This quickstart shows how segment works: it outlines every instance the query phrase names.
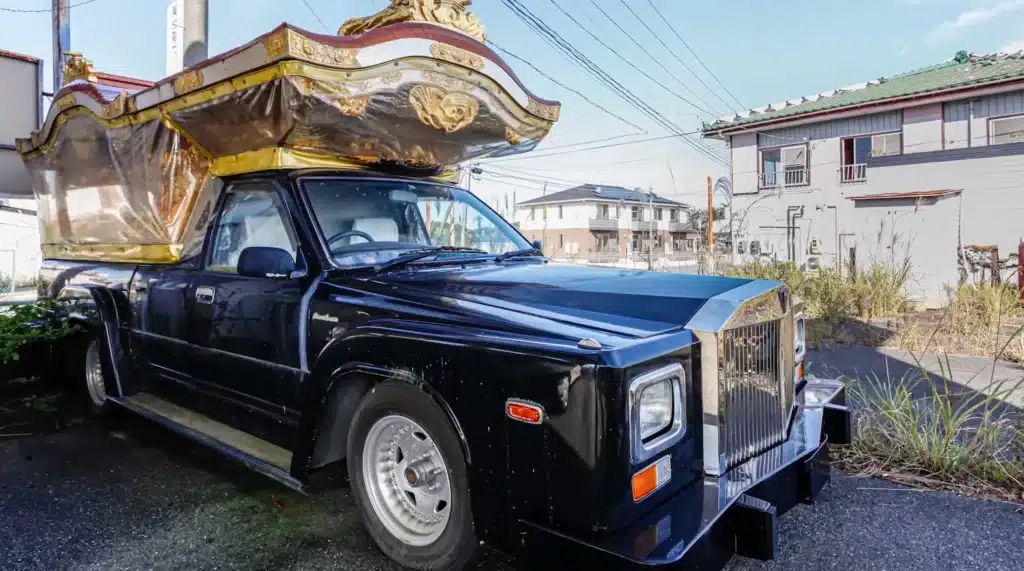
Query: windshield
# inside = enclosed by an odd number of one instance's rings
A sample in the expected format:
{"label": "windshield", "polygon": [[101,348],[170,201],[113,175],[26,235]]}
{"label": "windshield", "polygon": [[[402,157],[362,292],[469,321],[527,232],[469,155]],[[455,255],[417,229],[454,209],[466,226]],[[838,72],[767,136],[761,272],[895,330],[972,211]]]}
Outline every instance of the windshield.
{"label": "windshield", "polygon": [[[530,244],[507,222],[471,193],[458,188],[431,183],[373,179],[339,178],[310,178],[302,180],[301,185],[330,252],[336,263],[343,266],[358,266],[384,263],[410,251],[433,247],[460,247],[477,249],[495,255],[529,248]],[[480,256],[480,253],[446,253],[443,255]]]}

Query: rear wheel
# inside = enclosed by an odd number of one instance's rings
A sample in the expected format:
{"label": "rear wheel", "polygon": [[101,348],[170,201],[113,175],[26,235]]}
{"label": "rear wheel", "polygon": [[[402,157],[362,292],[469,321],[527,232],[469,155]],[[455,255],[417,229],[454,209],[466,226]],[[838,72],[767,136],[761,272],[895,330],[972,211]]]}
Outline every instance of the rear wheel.
{"label": "rear wheel", "polygon": [[103,351],[103,345],[98,338],[92,338],[89,343],[86,350],[84,361],[84,374],[86,391],[92,411],[97,413],[104,412],[110,408],[107,399],[106,366]]}
{"label": "rear wheel", "polygon": [[389,382],[375,387],[363,400],[355,415],[348,442],[348,469],[355,499],[371,536],[382,551],[396,562],[413,569],[454,571],[464,568],[475,553],[476,540],[473,528],[466,463],[460,440],[445,413],[426,393],[410,385]]}

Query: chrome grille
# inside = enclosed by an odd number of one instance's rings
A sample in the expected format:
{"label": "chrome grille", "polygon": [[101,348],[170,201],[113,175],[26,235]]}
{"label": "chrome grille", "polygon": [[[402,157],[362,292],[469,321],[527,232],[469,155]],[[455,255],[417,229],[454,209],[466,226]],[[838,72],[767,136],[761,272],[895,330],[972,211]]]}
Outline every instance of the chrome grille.
{"label": "chrome grille", "polygon": [[723,331],[720,338],[719,355],[719,385],[720,451],[728,469],[761,453],[785,440],[794,399],[793,374],[793,335],[790,315],[781,319],[741,326]]}

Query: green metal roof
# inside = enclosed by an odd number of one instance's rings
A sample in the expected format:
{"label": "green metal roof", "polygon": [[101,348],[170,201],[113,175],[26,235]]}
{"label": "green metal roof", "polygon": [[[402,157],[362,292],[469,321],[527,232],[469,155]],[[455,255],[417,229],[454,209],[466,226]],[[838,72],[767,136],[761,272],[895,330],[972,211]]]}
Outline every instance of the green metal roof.
{"label": "green metal roof", "polygon": [[791,101],[741,113],[732,118],[723,118],[702,127],[705,133],[721,129],[754,124],[776,119],[796,117],[805,114],[883,101],[896,98],[988,83],[1013,78],[1024,77],[1024,53],[977,55],[960,51],[951,61],[872,81],[849,88]]}

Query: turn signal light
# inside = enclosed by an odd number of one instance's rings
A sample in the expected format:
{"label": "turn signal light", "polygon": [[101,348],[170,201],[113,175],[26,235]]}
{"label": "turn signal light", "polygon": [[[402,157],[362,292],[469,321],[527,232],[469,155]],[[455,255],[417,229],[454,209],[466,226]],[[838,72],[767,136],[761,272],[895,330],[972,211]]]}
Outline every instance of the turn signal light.
{"label": "turn signal light", "polygon": [[632,495],[635,502],[638,502],[648,496],[667,483],[671,478],[671,458],[666,456],[632,476]]}
{"label": "turn signal light", "polygon": [[508,417],[518,421],[530,424],[541,424],[543,420],[543,409],[538,405],[520,401],[508,401],[506,405],[506,413]]}
{"label": "turn signal light", "polygon": [[800,362],[796,367],[795,382],[800,382],[804,377],[804,363]]}

